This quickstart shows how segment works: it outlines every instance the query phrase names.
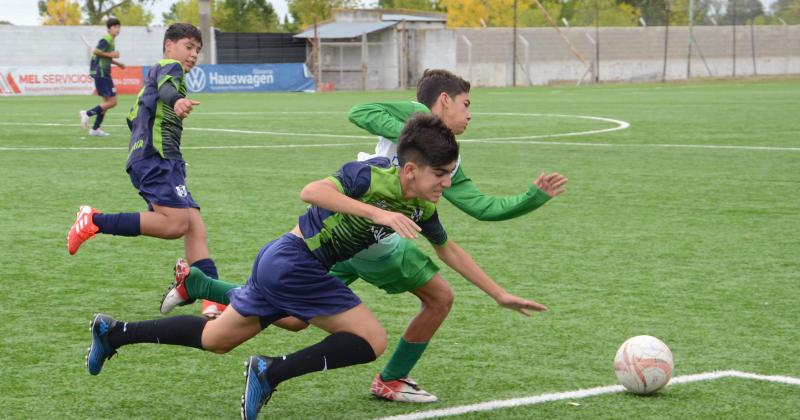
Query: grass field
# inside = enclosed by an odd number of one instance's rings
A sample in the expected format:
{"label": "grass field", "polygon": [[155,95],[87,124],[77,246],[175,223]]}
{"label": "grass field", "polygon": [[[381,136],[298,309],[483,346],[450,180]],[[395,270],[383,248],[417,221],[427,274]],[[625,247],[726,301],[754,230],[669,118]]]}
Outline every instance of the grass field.
{"label": "grass field", "polygon": [[[505,222],[476,222],[445,201],[440,206],[441,217],[450,234],[500,283],[512,292],[547,304],[552,310],[529,319],[502,308],[447,268],[442,271],[457,292],[454,309],[412,375],[441,401],[424,407],[374,401],[367,390],[419,305],[413,296],[388,296],[362,282],[353,288],[382,321],[390,336],[390,349],[375,363],[301,377],[282,384],[263,413],[275,418],[320,419],[363,419],[616,384],[612,363],[616,348],[631,335],[654,334],[672,347],[677,376],[724,369],[800,378],[800,80],[474,90],[472,123],[461,139],[464,171],[487,193],[502,195],[524,191],[540,171],[558,171],[569,176],[568,192],[528,216]],[[224,356],[176,347],[148,345],[123,347],[96,378],[86,373],[83,357],[90,340],[89,322],[93,313],[104,312],[126,321],[159,317],[158,304],[176,258],[182,254],[182,242],[143,238],[98,237],[84,245],[76,256],[68,256],[64,240],[79,205],[86,203],[108,212],[139,211],[145,208],[124,171],[128,140],[124,117],[134,98],[124,95],[103,126],[114,135],[105,139],[88,138],[78,125],[77,112],[98,102],[90,97],[0,98],[0,373],[0,417],[42,419],[237,418],[243,385],[242,362],[251,354],[283,354],[318,341],[324,335],[314,329],[295,334],[272,328]],[[223,278],[244,282],[256,252],[264,243],[291,228],[304,207],[297,194],[305,183],[328,175],[361,151],[372,151],[375,139],[348,123],[345,112],[355,103],[412,99],[412,91],[366,93],[206,95],[185,125],[184,156],[190,164],[188,183],[208,225],[210,246]],[[800,386],[735,378],[672,385],[651,398],[619,393],[468,414],[463,418],[795,418],[800,412]],[[617,128],[630,124],[626,129],[589,134],[578,133]],[[199,313],[199,304],[176,312]],[[613,118],[618,123],[581,117]]]}

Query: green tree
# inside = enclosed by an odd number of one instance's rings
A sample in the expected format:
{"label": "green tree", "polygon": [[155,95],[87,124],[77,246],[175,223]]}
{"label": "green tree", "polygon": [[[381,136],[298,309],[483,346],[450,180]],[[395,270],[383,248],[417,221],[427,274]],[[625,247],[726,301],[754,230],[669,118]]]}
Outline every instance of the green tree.
{"label": "green tree", "polygon": [[[116,16],[120,9],[135,4],[139,5],[145,8],[152,5],[154,0],[84,0],[85,4],[83,10],[86,14],[85,23],[91,25],[102,25],[110,16]],[[123,22],[123,25],[127,23]]]}
{"label": "green tree", "polygon": [[618,3],[614,0],[581,0],[579,1],[571,2],[562,9],[564,17],[569,21],[571,26],[637,26],[641,11],[639,9],[626,3]]}
{"label": "green tree", "polygon": [[[535,3],[534,1],[531,1],[528,9],[518,13],[518,26],[523,27],[544,27],[550,25],[545,15]],[[547,12],[557,25],[562,25],[561,19],[563,4],[558,0],[539,0]]]}
{"label": "green tree", "polygon": [[358,0],[287,0],[288,4],[289,12],[298,28],[304,28],[311,25],[316,22],[318,23],[332,18],[333,10],[340,8],[354,7],[358,5]]}
{"label": "green tree", "polygon": [[[181,22],[190,23],[196,26],[199,25],[199,0],[180,0],[170,6],[169,11],[162,14],[163,20],[166,26],[174,23]],[[212,26],[219,28],[219,22],[225,17],[225,13],[223,2],[218,0],[211,0],[211,16]]]}
{"label": "green tree", "polygon": [[148,26],[153,22],[154,14],[146,10],[143,5],[131,2],[121,6],[115,10],[115,17],[120,20],[123,25],[130,26]]}
{"label": "green tree", "polygon": [[781,19],[788,24],[800,24],[800,0],[779,0],[772,5],[772,11],[774,16]]}
{"label": "green tree", "polygon": [[220,30],[231,32],[273,32],[279,30],[278,18],[272,6],[265,0],[224,0],[221,5],[223,11],[216,25]]}
{"label": "green tree", "polygon": [[[212,26],[222,31],[231,32],[267,32],[278,31],[282,28],[278,25],[278,18],[272,6],[265,0],[210,0]],[[177,22],[187,22],[199,26],[199,0],[182,0],[173,4],[168,12],[163,14],[164,23],[168,25]]]}

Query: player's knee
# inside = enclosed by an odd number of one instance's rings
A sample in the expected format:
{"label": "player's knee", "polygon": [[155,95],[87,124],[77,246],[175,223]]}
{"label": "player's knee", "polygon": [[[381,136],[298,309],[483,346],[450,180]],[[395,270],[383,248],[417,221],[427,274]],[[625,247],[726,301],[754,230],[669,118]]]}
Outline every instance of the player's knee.
{"label": "player's knee", "polygon": [[163,235],[166,239],[177,239],[182,237],[188,232],[189,228],[189,222],[188,218],[175,217],[171,217],[168,222],[165,226],[162,231]]}
{"label": "player's knee", "polygon": [[[204,329],[203,334],[201,337],[201,343],[203,350],[214,353],[219,354],[224,354],[229,352],[237,346],[229,342],[225,342],[225,340],[221,340],[217,334],[211,333],[207,333],[208,330]],[[208,327],[208,322],[205,326]]]}
{"label": "player's knee", "polygon": [[386,331],[380,326],[374,330],[369,332],[365,338],[372,348],[375,354],[376,358],[380,356],[386,349],[388,345],[388,337]]}
{"label": "player's knee", "polygon": [[449,284],[446,284],[442,287],[437,289],[435,292],[422,302],[424,308],[426,309],[445,316],[449,313],[454,303],[454,293]]}
{"label": "player's knee", "polygon": [[210,343],[206,344],[204,341],[203,346],[204,350],[217,354],[225,354],[229,352],[235,348],[235,346],[227,345],[220,343]]}

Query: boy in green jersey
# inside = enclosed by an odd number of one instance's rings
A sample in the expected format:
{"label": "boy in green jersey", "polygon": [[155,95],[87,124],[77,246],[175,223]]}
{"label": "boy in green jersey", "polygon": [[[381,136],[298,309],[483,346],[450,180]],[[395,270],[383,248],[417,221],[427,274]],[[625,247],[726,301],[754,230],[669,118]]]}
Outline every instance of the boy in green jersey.
{"label": "boy in green jersey", "polygon": [[99,375],[105,363],[122,346],[143,343],[179,345],[216,353],[226,353],[248,340],[279,319],[291,316],[330,333],[322,341],[291,354],[279,357],[251,356],[246,363],[245,388],[242,398],[242,419],[254,419],[280,383],[305,374],[372,362],[386,349],[386,332],[372,313],[346,285],[329,273],[332,264],[344,260],[394,234],[414,239],[421,235],[430,242],[441,259],[505,308],[527,315],[534,311],[545,311],[548,307],[507,292],[482,270],[467,252],[450,239],[439,219],[436,204],[451,183],[450,173],[456,168],[458,145],[452,132],[435,116],[419,115],[410,120],[399,137],[399,165],[394,167],[386,157],[344,164],[334,175],[308,184],[301,191],[300,198],[310,205],[291,230],[263,247],[256,256],[250,277],[245,285],[229,291],[230,304],[218,319],[210,322],[201,317],[181,316],[126,323],[101,314],[96,314],[91,324],[92,341],[85,362],[91,375]]}
{"label": "boy in green jersey", "polygon": [[[424,390],[408,375],[447,316],[454,302],[454,295],[435,263],[412,242],[394,235],[376,246],[334,266],[330,273],[349,284],[360,278],[392,294],[409,292],[418,297],[421,303],[421,310],[408,325],[387,365],[374,378],[370,390],[373,395],[382,399],[401,402],[433,402],[438,398]],[[353,106],[348,116],[352,123],[379,137],[374,156],[384,156],[397,163],[397,139],[407,120],[416,113],[431,113],[439,117],[458,136],[465,131],[471,118],[470,83],[447,70],[426,70],[417,85],[417,101],[385,103],[369,103]],[[451,176],[452,186],[443,192],[443,196],[462,211],[479,220],[486,221],[506,220],[528,214],[562,192],[567,179],[558,173],[541,174],[525,192],[514,196],[490,196],[482,193],[464,171],[461,156]]]}
{"label": "boy in green jersey", "polygon": [[[413,243],[394,234],[345,261],[340,262],[332,267],[331,274],[350,284],[359,277],[391,294],[411,292],[421,300],[421,310],[409,324],[387,366],[374,378],[370,392],[379,398],[402,402],[433,402],[438,398],[420,388],[408,375],[425,350],[430,340],[448,315],[454,300],[453,292],[440,274],[438,266]],[[380,136],[375,156],[387,157],[397,165],[397,139],[410,116],[416,113],[431,113],[437,116],[457,135],[464,132],[471,118],[470,111],[469,82],[445,70],[427,70],[417,85],[417,102],[373,103],[357,105],[351,109],[349,117],[351,122],[373,134]],[[479,220],[490,221],[506,220],[529,213],[564,191],[563,186],[568,180],[557,173],[539,175],[526,192],[513,196],[489,196],[482,193],[465,173],[460,158],[451,178],[452,186],[443,192],[444,197],[461,210]],[[180,280],[172,284],[162,300],[161,311],[167,313],[176,306],[197,298],[204,298],[227,304],[227,292],[238,285],[208,279],[179,262],[176,271]],[[290,318],[277,321],[276,325],[295,331],[303,329],[306,325]],[[186,294],[182,298],[179,292],[186,277]],[[371,156],[360,153],[360,161]]]}

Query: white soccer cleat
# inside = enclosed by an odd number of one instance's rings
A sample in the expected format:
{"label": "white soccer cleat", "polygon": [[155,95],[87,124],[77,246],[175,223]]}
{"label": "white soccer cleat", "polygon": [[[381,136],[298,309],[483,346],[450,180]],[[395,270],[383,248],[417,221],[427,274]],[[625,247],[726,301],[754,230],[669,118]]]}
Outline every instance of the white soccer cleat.
{"label": "white soccer cleat", "polygon": [[371,386],[370,393],[378,398],[397,402],[416,403],[429,403],[438,401],[437,397],[420,388],[416,381],[408,377],[395,380],[385,381],[377,374]]}
{"label": "white soccer cleat", "polygon": [[89,125],[89,116],[88,116],[86,111],[82,110],[79,112],[80,122],[81,120],[81,125],[84,130],[87,130]]}
{"label": "white soccer cleat", "polygon": [[161,300],[160,307],[160,312],[165,315],[172,311],[176,306],[182,306],[193,303],[195,299],[191,299],[185,286],[185,282],[190,273],[190,267],[185,260],[178,258],[174,269],[175,279],[165,292]]}
{"label": "white soccer cleat", "polygon": [[103,137],[110,136],[110,133],[108,133],[99,128],[97,129],[90,129],[89,131],[89,135],[92,136],[99,137]]}

